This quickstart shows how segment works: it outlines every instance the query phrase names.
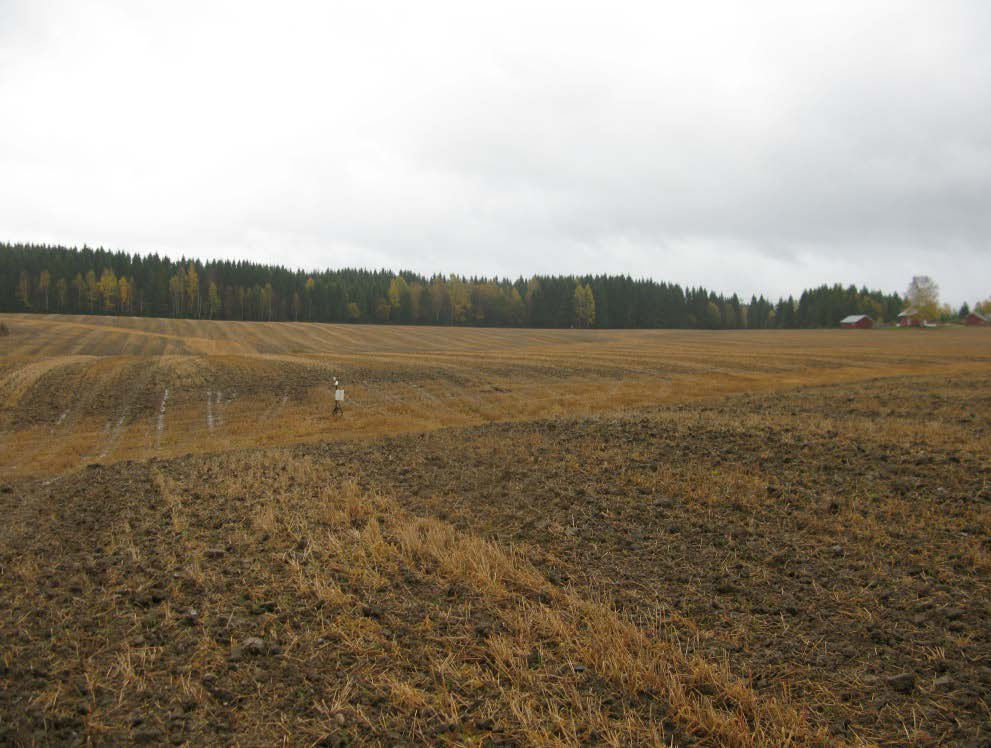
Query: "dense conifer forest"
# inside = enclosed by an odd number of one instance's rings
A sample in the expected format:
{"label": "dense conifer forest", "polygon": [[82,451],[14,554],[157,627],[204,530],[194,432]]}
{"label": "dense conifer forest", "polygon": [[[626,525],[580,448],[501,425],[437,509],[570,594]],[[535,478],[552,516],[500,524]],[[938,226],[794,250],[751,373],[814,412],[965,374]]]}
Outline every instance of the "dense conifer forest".
{"label": "dense conifer forest", "polygon": [[893,321],[902,307],[901,296],[852,286],[828,285],[803,291],[799,296],[772,301],[761,296],[747,300],[698,288],[626,276],[536,276],[517,280],[436,275],[429,278],[413,272],[348,268],[310,272],[242,261],[174,259],[156,254],[142,255],[88,248],[0,243],[0,312],[99,314],[210,319],[545,327],[738,329],[832,327],[848,314],[868,314],[878,321]]}

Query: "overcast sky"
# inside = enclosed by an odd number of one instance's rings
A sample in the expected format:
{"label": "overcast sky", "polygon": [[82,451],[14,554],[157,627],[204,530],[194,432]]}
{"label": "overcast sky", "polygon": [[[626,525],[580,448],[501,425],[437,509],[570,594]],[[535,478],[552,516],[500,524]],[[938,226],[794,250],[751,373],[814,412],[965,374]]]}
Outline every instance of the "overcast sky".
{"label": "overcast sky", "polygon": [[731,292],[785,294],[824,282],[857,283],[903,292],[913,274],[932,274],[952,304],[991,296],[991,2],[716,2],[322,2],[60,2],[0,0],[0,240],[46,242],[273,262],[307,268],[358,266],[517,277],[537,273],[627,273]]}

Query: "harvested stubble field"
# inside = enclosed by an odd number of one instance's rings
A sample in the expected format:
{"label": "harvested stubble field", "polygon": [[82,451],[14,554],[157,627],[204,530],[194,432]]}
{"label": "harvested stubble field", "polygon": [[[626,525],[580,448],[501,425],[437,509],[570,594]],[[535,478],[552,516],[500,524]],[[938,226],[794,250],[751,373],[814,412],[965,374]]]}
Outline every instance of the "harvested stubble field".
{"label": "harvested stubble field", "polygon": [[[11,335],[0,340],[0,605],[0,743],[399,744],[991,745],[991,336],[982,330],[745,332],[471,330],[10,316]],[[334,375],[344,380],[349,398],[343,419],[328,418]]]}

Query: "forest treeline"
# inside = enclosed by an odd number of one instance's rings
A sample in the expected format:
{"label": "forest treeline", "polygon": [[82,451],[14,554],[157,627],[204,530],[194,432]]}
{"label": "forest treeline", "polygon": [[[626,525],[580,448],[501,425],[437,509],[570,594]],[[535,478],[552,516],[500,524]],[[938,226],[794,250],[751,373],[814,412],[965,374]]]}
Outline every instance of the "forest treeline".
{"label": "forest treeline", "polygon": [[698,288],[626,276],[537,276],[515,280],[436,275],[430,278],[414,273],[350,268],[307,272],[243,261],[172,259],[157,254],[141,255],[100,249],[0,243],[0,312],[99,314],[237,320],[347,322],[547,327],[740,329],[830,327],[849,314],[868,314],[878,321],[892,321],[902,309],[901,296],[851,286],[825,285],[773,302],[761,296],[746,300]]}

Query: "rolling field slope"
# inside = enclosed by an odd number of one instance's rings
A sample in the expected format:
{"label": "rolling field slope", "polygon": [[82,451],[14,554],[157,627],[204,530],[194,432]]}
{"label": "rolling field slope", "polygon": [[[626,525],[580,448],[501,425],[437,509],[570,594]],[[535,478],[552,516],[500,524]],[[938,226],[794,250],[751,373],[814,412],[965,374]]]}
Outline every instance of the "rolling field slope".
{"label": "rolling field slope", "polygon": [[[243,447],[362,437],[540,417],[588,414],[730,393],[937,371],[964,376],[991,363],[991,339],[976,330],[911,331],[587,331],[390,327],[89,317],[3,315],[13,333],[0,342],[0,475],[58,475],[86,464]],[[331,383],[336,375],[346,386],[347,416],[333,421]]]}
{"label": "rolling field slope", "polygon": [[[480,745],[981,746],[991,742],[991,334],[983,330],[732,332],[449,329],[3,315],[11,334],[0,339],[0,694],[0,744]],[[344,417],[330,418],[335,375],[348,391]]]}

